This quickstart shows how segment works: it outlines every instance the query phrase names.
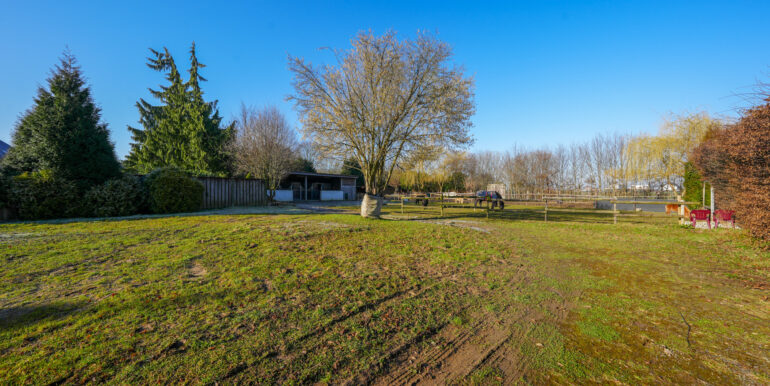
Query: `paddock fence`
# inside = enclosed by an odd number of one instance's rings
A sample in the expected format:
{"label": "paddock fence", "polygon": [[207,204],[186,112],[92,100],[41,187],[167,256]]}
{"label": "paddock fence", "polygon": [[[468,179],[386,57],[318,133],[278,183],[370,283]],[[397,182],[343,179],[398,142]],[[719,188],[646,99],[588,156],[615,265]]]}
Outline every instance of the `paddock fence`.
{"label": "paddock fence", "polygon": [[261,206],[266,205],[267,201],[265,186],[262,180],[254,179],[226,178],[214,177],[196,177],[203,184],[205,189],[203,195],[203,204],[202,209],[216,209],[237,206]]}

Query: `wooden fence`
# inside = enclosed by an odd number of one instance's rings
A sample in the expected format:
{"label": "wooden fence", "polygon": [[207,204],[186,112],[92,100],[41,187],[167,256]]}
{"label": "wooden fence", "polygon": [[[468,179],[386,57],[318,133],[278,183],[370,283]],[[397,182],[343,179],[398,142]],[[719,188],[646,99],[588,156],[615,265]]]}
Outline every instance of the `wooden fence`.
{"label": "wooden fence", "polygon": [[212,209],[236,206],[258,206],[265,205],[267,201],[266,192],[263,181],[255,179],[221,178],[215,177],[200,177],[196,178],[205,186],[204,194],[203,209]]}

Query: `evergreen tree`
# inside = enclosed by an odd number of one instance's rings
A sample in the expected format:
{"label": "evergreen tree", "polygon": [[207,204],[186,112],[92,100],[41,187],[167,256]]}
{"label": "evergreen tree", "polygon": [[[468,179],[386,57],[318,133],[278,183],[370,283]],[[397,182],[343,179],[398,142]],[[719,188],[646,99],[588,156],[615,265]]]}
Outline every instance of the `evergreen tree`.
{"label": "evergreen tree", "polygon": [[344,175],[357,176],[356,185],[360,187],[364,186],[364,177],[359,164],[356,158],[351,157],[344,160],[341,169],[340,174]]}
{"label": "evergreen tree", "polygon": [[316,170],[312,161],[307,159],[303,157],[298,157],[293,160],[290,168],[292,172],[301,172],[316,173]]}
{"label": "evergreen tree", "polygon": [[55,67],[47,81],[48,89],[40,87],[33,107],[26,111],[17,124],[13,136],[13,146],[2,160],[4,170],[11,174],[48,170],[58,177],[72,180],[82,189],[119,176],[121,172],[106,124],[100,122],[100,110],[93,102],[89,88],[86,84],[75,58],[69,53],[65,51],[59,65]]}
{"label": "evergreen tree", "polygon": [[185,82],[170,53],[166,48],[161,52],[151,49],[152,57],[148,58],[148,67],[159,72],[166,72],[166,79],[170,84],[149,92],[162,103],[156,106],[141,98],[137,104],[143,129],[128,127],[134,142],[125,163],[127,167],[144,174],[159,167],[173,166],[198,175],[227,174],[228,161],[224,147],[233,133],[233,124],[221,129],[222,119],[217,108],[217,101],[209,102],[204,100],[200,82],[207,80],[199,74],[199,69],[206,66],[198,62],[194,42],[190,51],[191,66],[189,79]]}
{"label": "evergreen tree", "polygon": [[692,162],[686,162],[684,166],[685,173],[684,174],[684,183],[683,181],[684,192],[683,197],[685,201],[696,202],[701,202],[701,205],[690,205],[690,209],[696,209],[702,206],[705,207],[709,207],[710,203],[710,195],[702,193],[705,191],[710,191],[710,185],[702,180],[702,177],[695,166]]}

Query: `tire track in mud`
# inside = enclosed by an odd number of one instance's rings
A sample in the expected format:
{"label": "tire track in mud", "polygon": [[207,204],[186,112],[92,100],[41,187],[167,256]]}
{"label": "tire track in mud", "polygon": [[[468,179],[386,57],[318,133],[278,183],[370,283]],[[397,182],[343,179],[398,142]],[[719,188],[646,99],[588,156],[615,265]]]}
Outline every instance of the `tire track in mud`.
{"label": "tire track in mud", "polygon": [[[523,339],[531,327],[526,320],[540,313],[526,306],[507,304],[503,310],[492,314],[484,312],[471,320],[479,320],[471,326],[457,327],[448,320],[435,326],[424,330],[388,350],[370,367],[352,378],[345,380],[343,384],[376,384],[458,383],[485,366],[493,366],[500,371],[505,380],[515,380],[525,375],[529,364],[515,344],[517,340]],[[478,296],[509,296],[501,293],[492,293],[478,282],[469,280],[457,271],[453,270],[434,276],[428,276],[432,283],[425,287],[412,286],[375,299],[354,310],[337,316],[326,323],[289,342],[282,348],[270,352],[264,357],[284,361],[285,366],[304,362],[323,338],[341,324],[385,308],[394,303],[423,297],[449,281],[459,286],[455,289],[460,293]],[[502,258],[491,264],[473,269],[481,276],[503,270],[510,272],[501,289],[491,291],[516,291],[534,280],[536,272],[516,258],[507,259]],[[224,378],[232,379],[242,372],[260,365],[258,361],[250,364],[241,363]],[[312,371],[297,381],[301,383],[310,383],[320,380],[321,372]],[[341,358],[340,362],[334,365],[343,368],[349,365],[351,358]],[[454,312],[464,313],[476,304],[470,302]]]}
{"label": "tire track in mud", "polygon": [[[518,353],[509,352],[504,346],[517,336],[516,332],[512,327],[526,316],[524,312],[511,313],[505,312],[505,319],[486,319],[469,327],[458,327],[448,324],[434,335],[434,341],[442,341],[423,348],[413,346],[410,350],[404,350],[399,357],[391,358],[393,368],[388,368],[382,376],[369,382],[375,385],[408,385],[424,383],[432,383],[445,384],[459,381],[485,365],[503,364],[507,360],[506,366],[498,366],[507,379],[514,379],[521,375],[523,366],[516,366],[521,362]],[[513,358],[508,354],[516,354]]]}
{"label": "tire track in mud", "polygon": [[[515,304],[507,304],[503,310],[493,314],[483,313],[476,315],[480,321],[471,326],[460,328],[448,323],[429,337],[432,341],[430,346],[420,345],[425,339],[421,342],[413,342],[410,347],[401,348],[399,355],[386,357],[386,364],[374,378],[360,379],[348,383],[384,385],[445,384],[461,383],[476,371],[488,367],[498,370],[505,383],[512,383],[525,377],[532,361],[521,353],[517,343],[528,339],[528,334],[538,322],[558,322],[566,318],[568,311],[566,298],[557,291],[551,289],[559,298],[535,305]],[[510,262],[494,269],[513,269],[512,276],[507,279],[502,291],[515,291],[533,282],[537,273],[517,262]]]}
{"label": "tire track in mud", "polygon": [[[265,358],[292,357],[291,361],[302,360],[309,353],[313,351],[309,349],[301,350],[303,346],[314,338],[320,337],[331,331],[338,325],[356,317],[378,309],[386,304],[401,300],[415,299],[423,296],[436,287],[445,279],[455,275],[452,273],[436,278],[436,282],[428,286],[417,288],[419,286],[413,286],[390,294],[372,301],[354,310],[336,317],[327,323],[307,333],[302,335],[288,343],[283,350],[277,350],[271,351],[265,354]],[[237,365],[222,378],[225,380],[230,379],[236,376],[242,372],[258,364],[253,364],[241,363]],[[298,351],[301,352],[295,356],[290,355]],[[312,347],[312,343],[308,344]]]}

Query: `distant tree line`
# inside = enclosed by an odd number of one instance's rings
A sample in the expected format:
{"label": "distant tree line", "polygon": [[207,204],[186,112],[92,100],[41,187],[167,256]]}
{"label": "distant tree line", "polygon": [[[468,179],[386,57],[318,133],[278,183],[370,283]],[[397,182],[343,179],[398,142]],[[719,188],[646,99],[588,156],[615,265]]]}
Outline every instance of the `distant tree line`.
{"label": "distant tree line", "polygon": [[401,165],[391,186],[394,191],[471,191],[482,190],[491,184],[502,184],[510,194],[627,194],[637,192],[657,193],[683,191],[689,154],[703,139],[707,132],[723,126],[722,122],[702,112],[673,118],[663,124],[658,135],[651,135],[599,134],[585,142],[531,149],[516,146],[505,152],[483,151],[473,153],[461,152],[437,154],[430,159],[417,159]]}

